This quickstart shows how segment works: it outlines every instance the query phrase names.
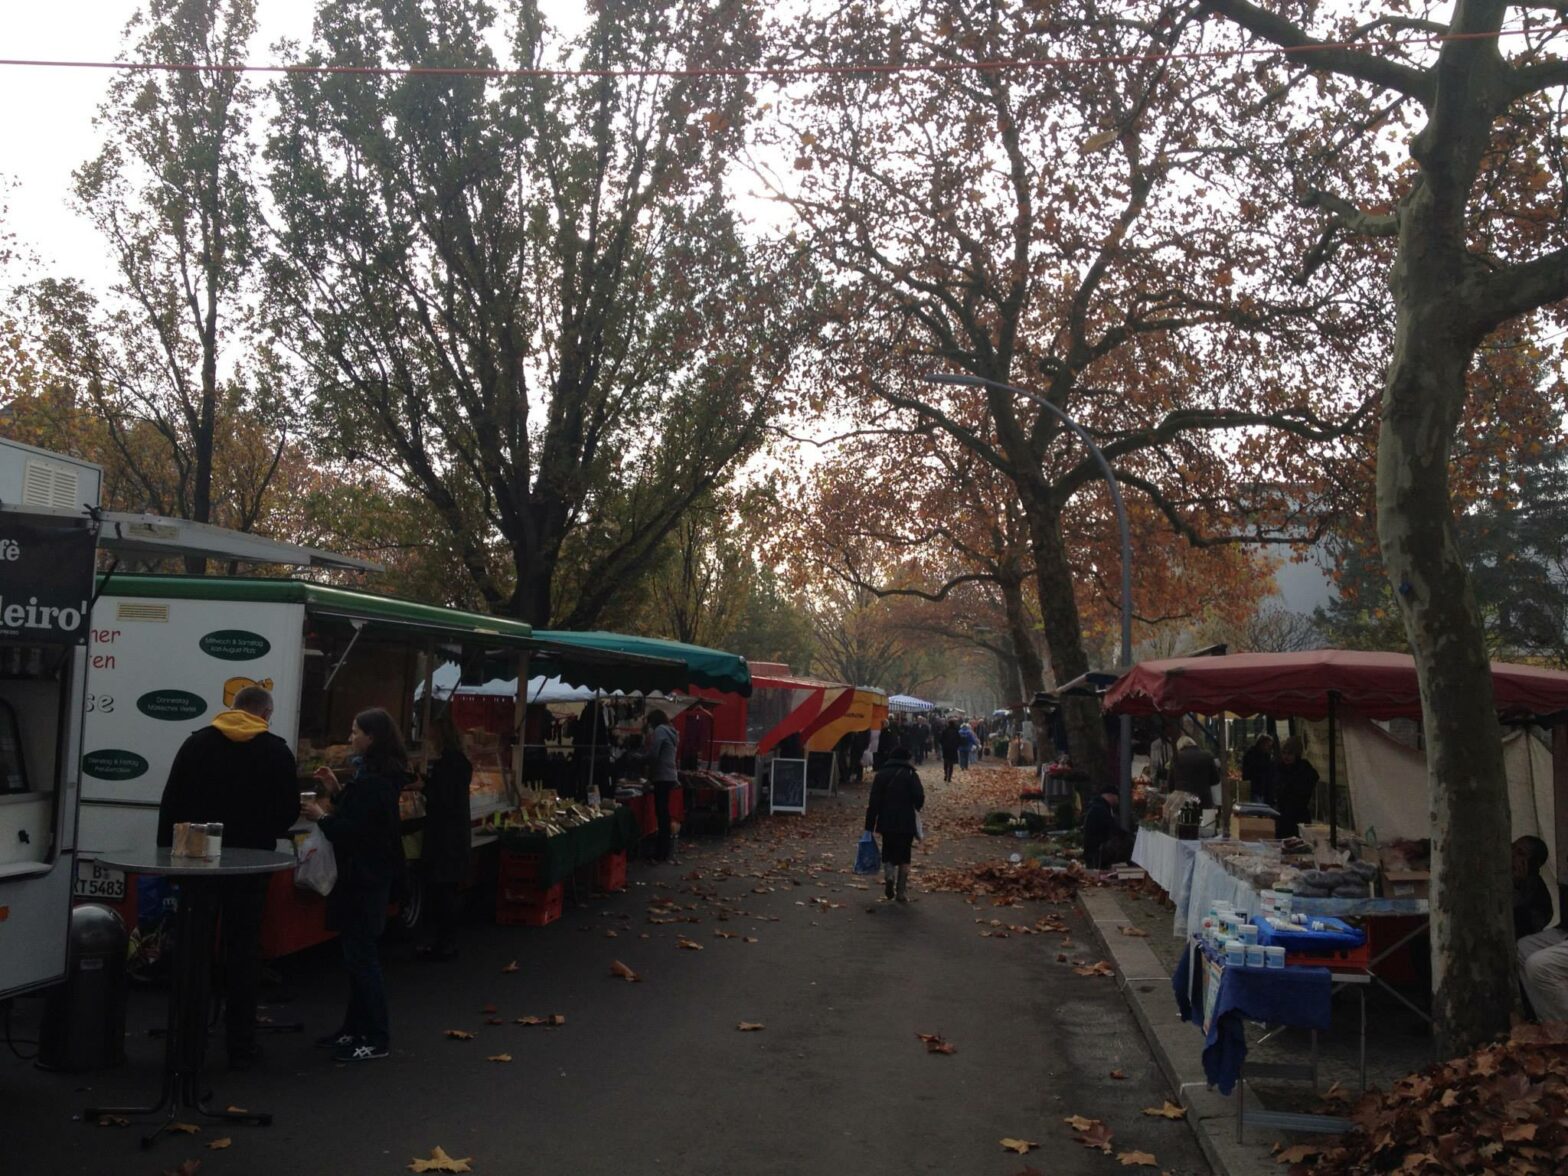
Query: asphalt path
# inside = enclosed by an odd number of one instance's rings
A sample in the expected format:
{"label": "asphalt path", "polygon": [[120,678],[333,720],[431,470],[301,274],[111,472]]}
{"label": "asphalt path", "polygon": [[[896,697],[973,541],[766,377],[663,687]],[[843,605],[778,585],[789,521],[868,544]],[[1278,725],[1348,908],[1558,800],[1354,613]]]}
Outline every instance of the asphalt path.
{"label": "asphalt path", "polygon": [[[806,817],[765,817],[728,837],[684,840],[678,865],[631,865],[627,892],[585,900],[548,928],[497,928],[475,911],[455,963],[414,963],[403,944],[384,950],[393,1011],[393,1057],[384,1061],[338,1066],[309,1041],[337,1025],[344,982],[331,944],[283,962],[290,1002],[266,1010],[277,1019],[303,1019],[307,1034],[270,1036],[260,1069],[228,1073],[219,1048],[209,1070],[215,1103],[274,1111],[274,1126],[213,1125],[139,1149],[137,1129],[81,1122],[83,1103],[143,1102],[157,1087],[161,1045],[146,1034],[163,1016],[162,992],[132,993],[127,1065],[90,1075],[46,1074],[0,1050],[0,1174],[156,1174],[199,1159],[201,1176],[295,1173],[397,1174],[438,1146],[479,1173],[886,1174],[1208,1172],[1185,1123],[1142,1114],[1170,1095],[1111,977],[1078,975],[1072,963],[1098,958],[1087,921],[1076,904],[999,906],[958,893],[918,893],[919,867],[999,859],[1016,844],[979,835],[973,816],[1015,788],[1006,770],[980,766],[947,787],[928,765],[930,843],[917,853],[917,902],[890,905],[851,869],[865,791],[817,800]],[[1101,1120],[1113,1135],[1109,1154],[1075,1142],[1068,1115]],[[16,1036],[33,1036],[42,1002],[19,1001],[12,1019]],[[1049,915],[1066,920],[1067,934],[996,933]],[[940,1034],[957,1052],[929,1054],[917,1034]],[[1117,1157],[1137,1151],[1157,1158],[1157,1167],[1125,1166]],[[1026,1157],[1003,1149],[1003,1138],[1039,1143]],[[519,1018],[564,1016],[560,1026],[522,1026]],[[642,977],[635,983],[611,975],[617,960]]]}

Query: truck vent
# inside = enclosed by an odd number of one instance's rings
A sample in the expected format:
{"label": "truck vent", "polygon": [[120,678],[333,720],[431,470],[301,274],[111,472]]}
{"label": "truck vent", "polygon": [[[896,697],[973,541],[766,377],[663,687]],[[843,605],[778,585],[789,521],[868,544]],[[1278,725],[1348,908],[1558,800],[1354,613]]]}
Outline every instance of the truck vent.
{"label": "truck vent", "polygon": [[169,622],[169,605],[127,601],[119,601],[116,610],[116,620],[121,621],[148,622]]}
{"label": "truck vent", "polygon": [[25,462],[22,500],[24,505],[38,506],[66,510],[76,510],[81,505],[78,499],[78,474],[69,468],[34,459]]}

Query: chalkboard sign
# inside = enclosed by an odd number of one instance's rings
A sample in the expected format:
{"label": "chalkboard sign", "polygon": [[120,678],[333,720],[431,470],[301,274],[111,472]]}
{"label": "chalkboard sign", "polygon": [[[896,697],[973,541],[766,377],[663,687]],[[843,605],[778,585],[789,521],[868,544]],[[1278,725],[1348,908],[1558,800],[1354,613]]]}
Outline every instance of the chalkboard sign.
{"label": "chalkboard sign", "polygon": [[808,791],[813,792],[831,794],[836,792],[836,776],[837,756],[832,752],[809,752],[807,756],[808,769],[807,773]]}
{"label": "chalkboard sign", "polygon": [[807,800],[806,773],[807,764],[805,759],[793,759],[775,758],[771,764],[771,811],[805,813]]}

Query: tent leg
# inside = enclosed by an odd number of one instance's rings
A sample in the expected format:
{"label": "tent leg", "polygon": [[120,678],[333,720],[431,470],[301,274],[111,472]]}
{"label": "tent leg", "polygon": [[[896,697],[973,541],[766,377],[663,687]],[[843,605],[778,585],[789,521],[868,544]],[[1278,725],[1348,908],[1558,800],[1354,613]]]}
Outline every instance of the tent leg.
{"label": "tent leg", "polygon": [[1330,691],[1328,695],[1328,712],[1327,716],[1328,728],[1329,800],[1329,816],[1331,839],[1331,846],[1337,849],[1337,735],[1336,710],[1337,696],[1336,692]]}

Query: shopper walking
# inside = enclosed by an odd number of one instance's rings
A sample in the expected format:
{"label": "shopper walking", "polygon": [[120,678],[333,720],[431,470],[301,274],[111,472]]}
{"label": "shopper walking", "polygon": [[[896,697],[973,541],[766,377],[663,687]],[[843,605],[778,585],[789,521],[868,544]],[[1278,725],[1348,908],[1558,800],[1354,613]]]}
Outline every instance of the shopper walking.
{"label": "shopper walking", "polygon": [[[299,811],[295,760],[286,742],[268,729],[274,706],[271,694],[260,686],[249,686],[236,693],[233,708],[220,713],[211,724],[191,734],[177,751],[160,803],[156,840],[159,847],[172,847],[174,825],[179,822],[222,822],[225,842],[229,847],[273,851],[287,834]],[[229,1065],[237,1069],[253,1066],[261,1056],[256,1038],[260,967],[260,936],[268,879],[264,876],[220,879],[221,983],[226,998],[225,1037]]]}
{"label": "shopper walking", "polygon": [[924,790],[918,774],[912,765],[907,748],[899,747],[890,755],[888,763],[874,778],[865,819],[865,830],[881,835],[881,854],[884,867],[884,895],[889,900],[908,902],[908,882],[913,843],[919,834],[918,812],[924,807]]}
{"label": "shopper walking", "polygon": [[318,1045],[334,1048],[336,1061],[376,1060],[390,1055],[389,1011],[377,944],[394,884],[404,871],[398,797],[411,780],[406,751],[393,719],[386,710],[374,707],[355,716],[350,736],[356,772],[341,787],[331,769],[321,767],[315,776],[331,796],[330,807],[316,800],[303,805],[304,816],[315,821],[334,848],[339,878],[328,898],[328,926],[338,931],[350,993],[340,1029],[318,1040]]}
{"label": "shopper walking", "polygon": [[959,764],[962,770],[967,771],[973,751],[977,744],[975,733],[969,724],[965,723],[959,729],[960,744],[958,752]]}
{"label": "shopper walking", "polygon": [[423,781],[425,811],[420,858],[420,873],[425,911],[432,939],[415,951],[418,958],[442,963],[457,957],[456,928],[460,911],[460,890],[468,875],[472,835],[470,797],[473,767],[465,752],[450,704],[434,719],[432,734],[436,758],[430,762]]}
{"label": "shopper walking", "polygon": [[648,733],[645,753],[647,757],[649,778],[655,790],[655,809],[658,827],[656,859],[662,863],[671,859],[674,838],[670,804],[671,794],[678,785],[677,756],[678,734],[663,711],[654,708],[648,712],[646,719]]}
{"label": "shopper walking", "polygon": [[956,718],[950,718],[942,731],[940,742],[943,760],[944,782],[952,782],[954,767],[958,760],[962,743],[961,732]]}

